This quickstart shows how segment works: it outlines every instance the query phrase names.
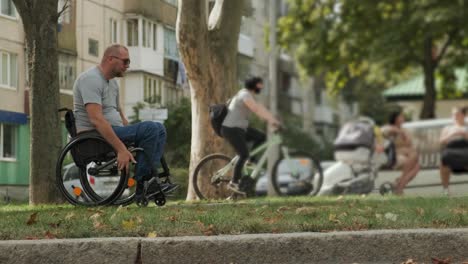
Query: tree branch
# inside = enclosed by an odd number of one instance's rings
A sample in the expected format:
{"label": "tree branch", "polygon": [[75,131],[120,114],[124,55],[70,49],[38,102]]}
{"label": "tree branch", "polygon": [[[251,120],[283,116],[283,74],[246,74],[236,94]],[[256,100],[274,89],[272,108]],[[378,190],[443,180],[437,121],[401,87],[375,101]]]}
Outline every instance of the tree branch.
{"label": "tree branch", "polygon": [[221,22],[223,15],[223,8],[225,1],[223,0],[216,0],[213,8],[209,15],[208,24],[208,30],[211,31],[219,28],[221,24]]}
{"label": "tree branch", "polygon": [[57,15],[57,19],[67,10],[69,9],[71,4],[70,1],[71,0],[66,0],[65,4],[64,5],[60,11],[59,11]]}
{"label": "tree branch", "polygon": [[447,49],[450,45],[458,31],[459,30],[455,29],[449,33],[447,40],[443,46],[440,52],[436,58],[435,60],[435,64],[438,65],[440,61],[446,53]]}

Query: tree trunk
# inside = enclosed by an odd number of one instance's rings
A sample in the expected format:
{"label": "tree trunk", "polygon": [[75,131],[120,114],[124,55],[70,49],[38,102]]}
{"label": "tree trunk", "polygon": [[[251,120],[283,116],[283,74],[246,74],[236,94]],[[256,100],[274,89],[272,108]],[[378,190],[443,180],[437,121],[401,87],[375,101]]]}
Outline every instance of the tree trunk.
{"label": "tree trunk", "polygon": [[428,119],[435,118],[435,104],[436,98],[435,79],[434,75],[435,73],[436,63],[433,57],[433,45],[431,37],[426,37],[424,44],[424,60],[423,64],[424,76],[424,80],[425,92],[423,100],[423,106],[420,115],[420,119]]}
{"label": "tree trunk", "polygon": [[[241,16],[243,1],[229,1],[217,0],[213,9],[216,10],[216,5],[221,5],[221,11],[219,19],[212,25],[211,21],[213,17],[210,17],[210,30],[207,25],[208,5],[206,1],[192,0],[179,0],[179,9],[176,28],[177,34],[177,40],[182,61],[185,67],[190,84],[191,92],[192,116],[191,155],[189,173],[189,184],[187,200],[196,199],[192,184],[193,171],[200,159],[209,154],[219,152],[226,153],[224,141],[216,135],[210,126],[208,108],[209,104],[224,102],[233,94],[237,87],[237,45],[240,28]],[[203,184],[209,184],[208,177],[203,179]],[[210,197],[216,198],[217,193],[211,193]]]}
{"label": "tree trunk", "polygon": [[38,1],[26,0],[14,0],[15,5],[22,19],[25,32],[30,83],[31,125],[30,181],[30,204],[51,203],[58,201],[60,196],[56,187],[55,172],[55,167],[61,144],[61,128],[59,122],[59,116],[57,111],[59,106],[58,64],[57,45],[57,0]]}

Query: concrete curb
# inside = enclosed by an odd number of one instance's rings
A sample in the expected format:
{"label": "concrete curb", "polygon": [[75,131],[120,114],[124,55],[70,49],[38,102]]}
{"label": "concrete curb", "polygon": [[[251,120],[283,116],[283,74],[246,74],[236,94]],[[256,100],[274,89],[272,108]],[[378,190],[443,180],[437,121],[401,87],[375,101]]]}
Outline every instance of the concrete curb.
{"label": "concrete curb", "polygon": [[77,239],[22,241],[17,240],[0,242],[0,263],[188,263],[400,263],[410,258],[425,263],[431,263],[431,257],[444,258],[452,257],[452,263],[460,263],[468,260],[468,229],[444,229],[385,230],[354,232],[309,233],[271,234],[236,235],[230,236],[154,238],[105,238]]}

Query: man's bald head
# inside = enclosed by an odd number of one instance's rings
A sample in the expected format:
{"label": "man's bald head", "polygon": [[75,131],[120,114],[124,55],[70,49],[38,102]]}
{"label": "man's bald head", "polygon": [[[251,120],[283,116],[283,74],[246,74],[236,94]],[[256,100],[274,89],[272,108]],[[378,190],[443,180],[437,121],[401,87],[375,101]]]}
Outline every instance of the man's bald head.
{"label": "man's bald head", "polygon": [[116,57],[120,57],[121,54],[123,50],[128,51],[127,47],[124,46],[119,44],[114,44],[110,46],[106,48],[106,49],[104,52],[101,63],[102,63],[109,57],[115,56]]}

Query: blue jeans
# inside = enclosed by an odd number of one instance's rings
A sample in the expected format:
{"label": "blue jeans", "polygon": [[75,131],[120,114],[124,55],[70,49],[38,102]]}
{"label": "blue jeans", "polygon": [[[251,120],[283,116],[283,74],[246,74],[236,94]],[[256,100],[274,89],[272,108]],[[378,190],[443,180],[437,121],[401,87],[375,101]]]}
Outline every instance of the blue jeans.
{"label": "blue jeans", "polygon": [[150,177],[152,169],[156,172],[158,167],[160,164],[160,160],[162,156],[166,139],[166,131],[164,125],[158,122],[146,121],[135,124],[121,127],[115,126],[112,127],[117,136],[124,142],[131,142],[135,144],[135,147],[139,147],[143,148],[145,153],[149,158],[153,164],[148,164],[147,160],[142,152],[138,152],[136,160],[137,162],[136,167],[135,180],[139,181],[148,179]]}

